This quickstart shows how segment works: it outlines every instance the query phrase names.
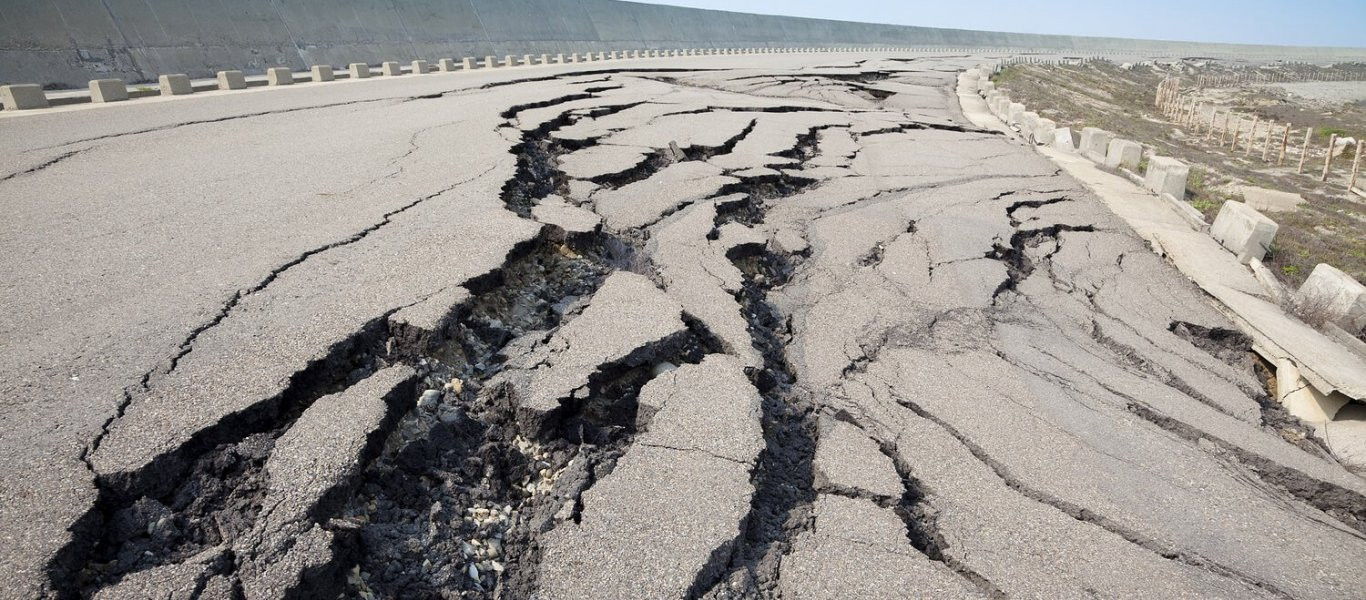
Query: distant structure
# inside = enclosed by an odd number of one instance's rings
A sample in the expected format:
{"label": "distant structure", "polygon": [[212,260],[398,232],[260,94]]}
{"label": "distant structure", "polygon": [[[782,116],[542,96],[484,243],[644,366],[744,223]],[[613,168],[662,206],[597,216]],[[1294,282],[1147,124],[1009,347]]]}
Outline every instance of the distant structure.
{"label": "distant structure", "polygon": [[304,2],[289,0],[154,0],[122,3],[27,0],[5,3],[0,20],[0,83],[40,83],[48,87],[83,87],[94,78],[118,78],[132,83],[154,81],[160,73],[182,73],[194,77],[212,77],[217,70],[236,69],[258,73],[274,66],[300,71],[317,64],[343,66],[356,62],[407,61],[445,56],[503,56],[508,54],[582,52],[618,49],[873,45],[1063,51],[1160,56],[1235,57],[1313,61],[1366,60],[1366,50],[1194,43],[990,32],[848,22],[715,11],[608,0],[409,0],[399,2]]}

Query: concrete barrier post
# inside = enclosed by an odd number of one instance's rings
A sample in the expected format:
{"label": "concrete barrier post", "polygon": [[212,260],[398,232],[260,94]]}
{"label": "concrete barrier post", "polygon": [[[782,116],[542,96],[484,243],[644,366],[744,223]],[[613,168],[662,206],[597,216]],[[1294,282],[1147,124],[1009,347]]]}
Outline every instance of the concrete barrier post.
{"label": "concrete barrier post", "polygon": [[486,56],[484,59],[484,68],[494,68],[498,65],[494,56]]}
{"label": "concrete barrier post", "polygon": [[533,56],[529,54],[526,54],[522,56],[521,64],[524,66],[530,66],[534,64],[534,60]]}
{"label": "concrete barrier post", "polygon": [[427,60],[413,60],[410,66],[412,74],[416,75],[427,74],[429,70]]}
{"label": "concrete barrier post", "polygon": [[384,76],[397,76],[402,75],[401,65],[396,61],[386,61],[381,64],[381,71]]}
{"label": "concrete barrier post", "polygon": [[216,72],[216,77],[219,90],[238,90],[246,88],[245,76],[241,70],[226,70]]}
{"label": "concrete barrier post", "polygon": [[348,67],[350,79],[363,79],[371,77],[371,70],[368,64],[364,63],[350,63]]}
{"label": "concrete barrier post", "polygon": [[41,86],[36,84],[12,84],[0,86],[0,100],[4,105],[4,110],[26,110],[46,108],[50,106],[45,93]]}
{"label": "concrete barrier post", "polygon": [[1142,146],[1138,142],[1122,139],[1113,139],[1109,142],[1106,152],[1104,164],[1107,168],[1116,169],[1122,167],[1132,170],[1137,170],[1142,158]]}
{"label": "concrete barrier post", "polygon": [[1149,161],[1147,171],[1144,177],[1146,187],[1157,194],[1168,194],[1177,200],[1183,200],[1189,173],[1189,167],[1175,158],[1154,156]]}
{"label": "concrete barrier post", "polygon": [[472,57],[463,57],[462,60],[462,69],[466,71],[472,70],[476,68],[476,60]]}
{"label": "concrete barrier post", "polygon": [[565,55],[562,53],[558,53],[555,58],[555,64],[565,64],[566,60],[565,59]]}
{"label": "concrete barrier post", "polygon": [[286,67],[276,67],[267,69],[267,78],[269,86],[278,86],[291,85],[293,81],[292,71]]}
{"label": "concrete barrier post", "polygon": [[512,55],[505,55],[503,62],[503,67],[512,67],[516,65],[516,58]]}
{"label": "concrete barrier post", "polygon": [[571,53],[570,58],[570,62],[572,63],[576,63],[580,62],[580,54],[576,52],[575,53]]}
{"label": "concrete barrier post", "polygon": [[178,95],[187,95],[194,92],[189,76],[182,74],[159,75],[158,81],[161,95],[165,96]]}
{"label": "concrete barrier post", "polygon": [[1318,264],[1296,293],[1298,297],[1305,304],[1323,308],[1328,318],[1349,331],[1359,331],[1366,326],[1366,287],[1345,272],[1326,264]]}
{"label": "concrete barrier post", "polygon": [[1238,256],[1239,261],[1243,264],[1248,264],[1253,259],[1262,260],[1269,249],[1279,226],[1261,213],[1241,202],[1227,201],[1222,206],[1210,230],[1211,236],[1222,245]]}
{"label": "concrete barrier post", "polygon": [[119,101],[123,101],[129,98],[125,83],[119,79],[99,79],[89,81],[89,88],[92,102],[97,103],[102,103]]}
{"label": "concrete barrier post", "polygon": [[313,65],[310,70],[312,82],[324,82],[333,81],[335,77],[333,67],[329,65]]}
{"label": "concrete barrier post", "polygon": [[1087,127],[1082,130],[1081,146],[1079,150],[1083,156],[1097,163],[1104,164],[1107,158],[1108,147],[1114,135],[1109,132],[1095,127]]}
{"label": "concrete barrier post", "polygon": [[441,72],[452,72],[456,70],[456,65],[453,59],[449,58],[443,58],[438,60],[438,70]]}

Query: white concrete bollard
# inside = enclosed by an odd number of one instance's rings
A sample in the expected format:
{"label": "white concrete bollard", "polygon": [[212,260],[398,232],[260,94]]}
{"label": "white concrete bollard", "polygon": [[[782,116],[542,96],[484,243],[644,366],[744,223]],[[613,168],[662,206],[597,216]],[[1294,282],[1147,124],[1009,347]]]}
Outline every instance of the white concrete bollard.
{"label": "white concrete bollard", "polygon": [[241,70],[226,70],[216,72],[216,78],[219,90],[237,90],[246,88],[245,76]]}
{"label": "white concrete bollard", "polygon": [[190,80],[187,75],[181,74],[159,75],[158,80],[161,95],[165,96],[182,95],[192,94],[194,91]]}
{"label": "white concrete bollard", "polygon": [[286,67],[276,67],[267,69],[267,81],[270,86],[276,86],[291,85],[293,81],[292,71]]}
{"label": "white concrete bollard", "polygon": [[533,56],[529,54],[524,54],[520,63],[524,66],[530,66],[534,64]]}
{"label": "white concrete bollard", "polygon": [[503,67],[512,67],[516,65],[516,58],[512,55],[505,55],[503,62]]}
{"label": "white concrete bollard", "polygon": [[324,82],[333,81],[335,77],[333,67],[329,65],[313,65],[310,70],[311,76],[311,80],[314,82]]}
{"label": "white concrete bollard", "polygon": [[[1093,127],[1085,127],[1082,131],[1079,152],[1085,157],[1099,164],[1105,163],[1109,144],[1114,135],[1105,130]],[[1177,198],[1181,197],[1174,194]]]}
{"label": "white concrete bollard", "polygon": [[450,58],[442,58],[438,60],[438,70],[441,72],[452,72],[456,70],[456,64],[454,60]]}
{"label": "white concrete bollard", "polygon": [[498,65],[494,56],[486,56],[484,59],[484,68],[494,68]]}
{"label": "white concrete bollard", "polygon": [[576,52],[570,54],[570,63],[576,63],[580,62],[580,54]]}
{"label": "white concrete bollard", "polygon": [[1241,202],[1227,201],[1222,206],[1210,230],[1211,236],[1222,245],[1237,255],[1240,262],[1247,265],[1253,259],[1262,260],[1271,245],[1279,226],[1261,213]]}
{"label": "white concrete bollard", "polygon": [[1056,122],[1050,119],[1044,118],[1039,118],[1035,128],[1032,133],[1035,143],[1047,145],[1052,143],[1054,136],[1054,132],[1056,129]]}
{"label": "white concrete bollard", "polygon": [[461,63],[462,69],[466,71],[472,70],[476,68],[476,60],[472,57],[463,57]]}
{"label": "white concrete bollard", "polygon": [[1076,148],[1075,142],[1072,130],[1068,127],[1056,128],[1053,133],[1053,138],[1051,142],[1052,146],[1056,149],[1068,152],[1075,152]]}
{"label": "white concrete bollard", "polygon": [[1318,264],[1296,293],[1298,298],[1303,303],[1310,306],[1321,307],[1326,317],[1350,332],[1359,331],[1366,326],[1366,287],[1345,272],[1326,264]]}
{"label": "white concrete bollard", "polygon": [[1006,113],[1006,123],[1012,125],[1017,124],[1019,116],[1026,111],[1026,107],[1023,103],[1012,102],[1007,106]]}
{"label": "white concrete bollard", "polygon": [[1144,175],[1145,185],[1148,189],[1160,195],[1166,193],[1178,200],[1183,200],[1184,198],[1189,171],[1189,167],[1175,158],[1154,156],[1149,161],[1147,171]]}
{"label": "white concrete bollard", "polygon": [[0,100],[4,105],[4,110],[26,110],[46,108],[50,106],[45,93],[41,86],[36,84],[12,84],[0,86]]}
{"label": "white concrete bollard", "polygon": [[555,64],[566,64],[565,54],[561,53],[557,53],[555,59]]}
{"label": "white concrete bollard", "polygon": [[350,63],[348,67],[349,73],[351,79],[363,79],[371,77],[371,70],[368,64],[364,63]]}
{"label": "white concrete bollard", "polygon": [[386,61],[381,64],[381,73],[385,76],[397,76],[402,75],[401,65],[396,61]]}
{"label": "white concrete bollard", "polygon": [[1120,139],[1114,139],[1109,142],[1106,152],[1104,164],[1107,168],[1116,169],[1122,167],[1132,170],[1137,170],[1142,158],[1143,149],[1141,144],[1130,140]]}
{"label": "white concrete bollard", "polygon": [[89,88],[91,96],[91,101],[95,103],[103,103],[128,100],[129,97],[125,83],[119,79],[101,79],[89,81]]}
{"label": "white concrete bollard", "polygon": [[411,71],[412,74],[417,75],[427,74],[429,70],[427,61],[418,59],[420,60],[413,60],[410,65]]}

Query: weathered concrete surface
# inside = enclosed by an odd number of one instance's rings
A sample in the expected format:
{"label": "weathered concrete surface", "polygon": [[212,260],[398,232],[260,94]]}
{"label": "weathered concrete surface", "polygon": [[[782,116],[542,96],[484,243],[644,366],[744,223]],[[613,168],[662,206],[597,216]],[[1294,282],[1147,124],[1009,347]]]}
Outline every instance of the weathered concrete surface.
{"label": "weathered concrete surface", "polygon": [[[978,58],[840,61],[812,54],[727,56],[555,65],[247,90],[0,116],[14,151],[0,155],[1,268],[0,359],[0,597],[274,597],[320,576],[350,597],[494,597],[584,597],[1270,597],[1355,598],[1366,585],[1363,483],[1261,403],[1267,390],[1243,359],[1247,342],[1217,334],[1232,325],[1098,200],[1016,138],[968,125],[956,107],[956,72]],[[389,394],[411,370],[426,391]],[[341,501],[319,491],[356,488]]]}

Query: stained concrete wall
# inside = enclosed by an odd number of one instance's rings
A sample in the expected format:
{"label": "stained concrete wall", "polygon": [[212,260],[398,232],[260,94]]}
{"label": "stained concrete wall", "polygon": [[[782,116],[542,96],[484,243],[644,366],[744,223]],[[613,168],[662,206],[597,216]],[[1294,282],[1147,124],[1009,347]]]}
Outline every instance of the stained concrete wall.
{"label": "stained concrete wall", "polygon": [[203,78],[222,68],[258,72],[278,65],[304,71],[310,64],[344,65],[348,63],[530,53],[649,48],[872,45],[1025,48],[1087,52],[1124,52],[1171,56],[1240,56],[1305,60],[1366,60],[1366,50],[1225,45],[1003,33],[858,23],[734,13],[603,0],[0,0],[0,83],[39,83],[50,86],[80,87],[95,77],[118,77],[130,82],[150,81],[165,73],[183,73]]}

